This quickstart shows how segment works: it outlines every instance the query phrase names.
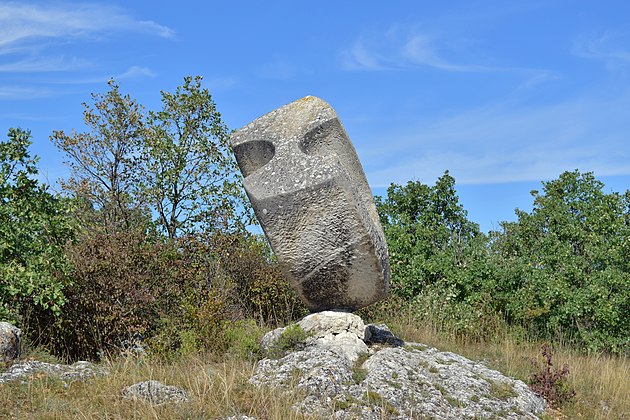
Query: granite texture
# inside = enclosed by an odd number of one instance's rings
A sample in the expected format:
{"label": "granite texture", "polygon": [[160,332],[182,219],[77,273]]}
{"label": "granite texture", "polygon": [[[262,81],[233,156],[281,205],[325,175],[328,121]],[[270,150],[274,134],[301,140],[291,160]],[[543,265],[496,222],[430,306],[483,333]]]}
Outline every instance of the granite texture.
{"label": "granite texture", "polygon": [[324,101],[311,95],[265,114],[232,135],[232,145],[241,171],[244,177],[244,186],[257,217],[287,277],[311,311],[336,310],[352,311],[369,305],[388,295],[390,274],[386,243],[371,191],[355,150],[335,111]]}

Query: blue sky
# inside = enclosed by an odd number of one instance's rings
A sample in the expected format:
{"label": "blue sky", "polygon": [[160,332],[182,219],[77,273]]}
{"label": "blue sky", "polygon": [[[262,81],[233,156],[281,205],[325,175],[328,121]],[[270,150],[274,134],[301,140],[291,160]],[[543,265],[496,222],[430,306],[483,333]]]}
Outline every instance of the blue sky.
{"label": "blue sky", "polygon": [[202,75],[227,125],[235,129],[280,106],[306,95],[320,96],[336,109],[357,150],[374,193],[383,195],[388,184],[418,180],[431,185],[447,168],[456,180],[460,199],[472,219],[486,231],[504,220],[514,220],[514,208],[531,209],[530,189],[540,188],[540,181],[554,179],[565,170],[593,171],[606,185],[606,191],[625,191],[630,185],[630,1],[397,1],[387,2],[365,1],[238,1],[228,2],[186,1],[168,2],[111,0],[106,2],[0,1],[0,135],[4,138],[9,127],[30,128],[42,171],[51,184],[68,173],[61,156],[48,141],[53,130],[83,130],[81,102],[90,102],[90,92],[105,92],[110,77],[148,109],[160,108],[160,90],[173,91],[187,75]]}

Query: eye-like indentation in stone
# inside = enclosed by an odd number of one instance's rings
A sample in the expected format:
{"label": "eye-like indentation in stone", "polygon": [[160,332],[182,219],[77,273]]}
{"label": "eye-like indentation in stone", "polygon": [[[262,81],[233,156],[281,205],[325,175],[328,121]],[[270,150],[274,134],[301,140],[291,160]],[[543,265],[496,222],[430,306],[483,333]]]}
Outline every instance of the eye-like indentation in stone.
{"label": "eye-like indentation in stone", "polygon": [[257,140],[253,141],[250,141],[234,146],[234,153],[241,158],[238,160],[239,167],[244,177],[248,177],[248,176],[264,166],[272,160],[275,154],[275,147],[270,141],[262,140]]}
{"label": "eye-like indentation in stone", "polygon": [[333,153],[339,153],[344,147],[343,140],[340,136],[344,131],[339,119],[335,118],[325,122],[306,133],[299,145],[300,150],[307,155],[311,155],[324,156]]}

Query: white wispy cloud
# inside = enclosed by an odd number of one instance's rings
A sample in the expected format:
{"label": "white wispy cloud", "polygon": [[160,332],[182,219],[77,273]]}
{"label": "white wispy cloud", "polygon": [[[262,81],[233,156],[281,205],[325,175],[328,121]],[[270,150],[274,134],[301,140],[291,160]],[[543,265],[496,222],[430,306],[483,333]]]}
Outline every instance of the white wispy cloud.
{"label": "white wispy cloud", "polygon": [[60,57],[40,58],[34,57],[26,58],[18,61],[0,64],[0,73],[21,73],[44,72],[52,72],[84,69],[93,65],[90,61],[75,57],[67,58],[62,56]]}
{"label": "white wispy cloud", "polygon": [[[88,42],[105,40],[114,35],[124,33],[140,33],[165,38],[171,38],[176,34],[172,29],[152,21],[136,19],[119,7],[93,3],[55,3],[35,5],[16,2],[0,3],[0,73],[12,73],[16,74],[77,71],[92,68],[102,67],[102,63],[96,64],[85,58],[65,52],[62,56],[57,51],[57,47]],[[119,76],[123,78],[154,75],[151,71],[139,66],[135,66]]]}
{"label": "white wispy cloud", "polygon": [[49,96],[53,93],[49,89],[43,88],[37,88],[20,86],[16,86],[6,85],[4,86],[0,85],[0,99],[7,100],[9,99],[14,100],[26,99],[39,98]]}
{"label": "white wispy cloud", "polygon": [[524,81],[517,86],[517,88],[522,90],[531,88],[537,85],[552,81],[561,79],[561,76],[557,72],[549,70],[537,69],[515,69],[514,71],[518,72],[524,77]]}
{"label": "white wispy cloud", "polygon": [[221,89],[228,89],[238,84],[237,78],[228,76],[226,77],[218,77],[207,80],[206,84],[210,87],[211,91],[215,91]]}
{"label": "white wispy cloud", "polygon": [[341,66],[347,70],[358,70],[373,71],[414,69],[425,67],[448,72],[468,72],[472,73],[503,72],[520,73],[528,80],[523,86],[536,84],[557,78],[556,74],[549,70],[508,66],[499,66],[490,64],[465,62],[460,53],[466,49],[463,45],[457,47],[457,40],[447,40],[436,32],[420,27],[406,27],[394,24],[389,30],[379,33],[364,34],[356,39],[353,45],[341,52]]}
{"label": "white wispy cloud", "polygon": [[133,18],[117,7],[97,4],[75,3],[40,5],[25,4],[16,2],[0,3],[0,47],[4,47],[35,38],[55,38],[67,39],[106,36],[107,32],[141,32],[162,37],[169,38],[174,36],[174,30],[152,21],[144,21]]}
{"label": "white wispy cloud", "polygon": [[132,66],[124,72],[114,77],[116,80],[131,79],[145,77],[154,77],[157,75],[153,71],[146,67],[136,66]]}
{"label": "white wispy cloud", "polygon": [[488,71],[490,68],[475,64],[458,63],[451,59],[447,59],[444,46],[440,44],[440,38],[430,31],[416,28],[406,28],[398,25],[394,25],[386,31],[379,33],[364,34],[357,39],[351,47],[343,50],[341,54],[343,68],[350,70],[385,70],[414,68],[424,66],[449,71]]}
{"label": "white wispy cloud", "polygon": [[438,47],[436,38],[422,33],[410,33],[400,48],[399,56],[396,60],[404,64],[417,66],[418,65],[431,67],[442,70],[460,72],[467,72],[488,71],[493,69],[491,68],[473,64],[456,64],[448,61],[436,51]]}
{"label": "white wispy cloud", "polygon": [[379,53],[376,49],[368,47],[367,43],[362,39],[358,39],[351,48],[342,51],[342,66],[348,70],[380,70],[389,69],[397,67],[386,58]]}
{"label": "white wispy cloud", "polygon": [[573,46],[573,53],[579,57],[603,61],[611,68],[616,68],[620,65],[626,67],[630,64],[630,32],[607,31],[603,33],[583,35],[577,38]]}
{"label": "white wispy cloud", "polygon": [[413,178],[432,182],[448,168],[460,184],[484,184],[553,179],[566,170],[594,171],[597,176],[630,175],[630,150],[627,146],[628,142],[627,124],[630,105],[630,92],[624,92],[616,98],[601,99],[590,95],[556,104],[531,108],[502,104],[473,110],[412,128],[404,133],[393,133],[392,137],[397,139],[367,158],[368,178],[372,187],[386,187],[392,182],[403,183]]}
{"label": "white wispy cloud", "polygon": [[157,75],[154,71],[147,67],[132,65],[124,71],[107,74],[100,74],[95,76],[81,77],[72,77],[74,78],[48,80],[47,83],[55,85],[74,85],[97,84],[107,83],[110,79],[119,80],[146,78],[151,78]]}

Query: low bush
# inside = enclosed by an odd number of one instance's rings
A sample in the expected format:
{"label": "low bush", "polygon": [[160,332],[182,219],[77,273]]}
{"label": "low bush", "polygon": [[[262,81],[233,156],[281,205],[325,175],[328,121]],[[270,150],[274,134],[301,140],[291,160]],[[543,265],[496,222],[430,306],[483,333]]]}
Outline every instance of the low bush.
{"label": "low bush", "polygon": [[262,237],[250,235],[219,235],[211,238],[211,245],[215,255],[219,258],[217,263],[222,275],[230,280],[235,290],[240,307],[245,317],[254,318],[263,323],[275,326],[287,324],[294,320],[305,316],[308,312],[298,295],[288,283],[275,260],[267,243]]}
{"label": "low bush", "polygon": [[306,339],[310,336],[297,324],[294,324],[287,326],[276,341],[267,351],[267,356],[274,359],[278,359],[284,356],[287,352],[298,349],[304,346]]}
{"label": "low bush", "polygon": [[45,310],[32,311],[29,316],[27,332],[36,344],[46,346],[53,353],[67,360],[86,359],[99,359],[104,353],[120,351],[133,338],[146,340],[156,354],[166,357],[170,354],[185,354],[193,351],[208,350],[219,353],[231,347],[241,319],[256,319],[259,323],[275,325],[293,320],[304,313],[304,307],[285,280],[263,242],[255,237],[237,234],[196,235],[172,240],[152,239],[142,232],[129,231],[118,233],[89,233],[67,248],[66,255],[72,266],[72,285],[65,290],[66,302],[60,314]]}
{"label": "low bush", "polygon": [[532,361],[532,365],[536,371],[529,377],[530,388],[535,392],[545,398],[552,407],[558,407],[568,402],[575,396],[575,392],[569,385],[567,379],[569,372],[569,368],[566,364],[560,369],[555,368],[552,360],[553,354],[550,345],[545,343],[541,348],[543,362]]}
{"label": "low bush", "polygon": [[142,233],[125,232],[117,234],[94,234],[88,237],[83,237],[76,243],[67,248],[66,255],[72,266],[72,284],[65,290],[66,302],[59,315],[46,311],[35,311],[30,314],[27,332],[37,344],[46,346],[56,355],[69,360],[80,359],[97,359],[105,352],[121,347],[123,342],[134,336],[144,336],[151,331],[153,322],[174,303],[171,298],[179,289],[170,281],[173,267],[166,267],[172,250],[157,244],[148,242]]}

